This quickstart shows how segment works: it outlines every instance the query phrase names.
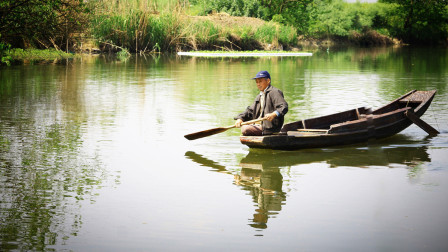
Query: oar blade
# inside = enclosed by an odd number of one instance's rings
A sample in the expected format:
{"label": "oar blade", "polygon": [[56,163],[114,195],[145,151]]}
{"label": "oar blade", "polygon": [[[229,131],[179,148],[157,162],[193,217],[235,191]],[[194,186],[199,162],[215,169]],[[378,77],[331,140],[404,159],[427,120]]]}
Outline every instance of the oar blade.
{"label": "oar blade", "polygon": [[198,132],[185,135],[184,137],[189,140],[193,140],[209,136],[223,132],[229,129],[230,128],[221,127],[219,128],[210,129]]}

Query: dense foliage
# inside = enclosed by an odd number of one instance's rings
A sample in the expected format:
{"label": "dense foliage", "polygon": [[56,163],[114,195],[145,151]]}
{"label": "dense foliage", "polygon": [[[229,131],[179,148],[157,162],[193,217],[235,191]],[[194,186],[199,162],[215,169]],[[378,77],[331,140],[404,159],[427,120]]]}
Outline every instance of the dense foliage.
{"label": "dense foliage", "polygon": [[[397,38],[407,43],[448,43],[448,0],[381,0],[375,3],[348,3],[343,0],[204,0],[35,0],[0,0],[0,54],[2,62],[8,61],[7,54],[10,48],[53,48],[68,51],[78,43],[78,39],[84,35],[93,36],[105,46],[137,52],[177,50],[181,48],[194,49],[267,49],[265,44],[274,45],[273,50],[286,46],[294,46],[298,37],[322,39],[344,39],[358,42],[360,44],[382,44],[390,42],[390,38]],[[244,23],[229,27],[223,27],[207,21],[192,22],[184,16],[201,15],[205,16],[212,13],[225,13],[235,16],[260,18],[268,22],[262,27],[248,27]]]}
{"label": "dense foliage", "polygon": [[273,21],[285,24],[293,25],[300,32],[304,32],[305,30],[304,24],[308,23],[307,7],[313,3],[313,0],[299,0],[295,1],[281,0],[220,0],[216,1],[200,0],[190,0],[190,3],[194,6],[195,12],[194,14],[204,15],[211,14],[215,12],[224,12],[234,16],[244,16],[260,18],[267,21]]}
{"label": "dense foliage", "polygon": [[197,14],[201,15],[205,15],[210,14],[214,12],[224,12],[229,14],[233,16],[247,16],[260,18],[264,18],[266,14],[265,13],[267,10],[261,5],[259,0],[222,0],[218,1],[198,0],[190,0],[191,4],[198,6],[198,12]]}
{"label": "dense foliage", "polygon": [[392,35],[407,41],[414,42],[424,42],[422,43],[442,41],[448,39],[448,0],[381,0],[385,3],[390,3],[391,9],[386,24]]}
{"label": "dense foliage", "polygon": [[0,3],[0,28],[1,42],[10,44],[14,47],[50,47],[61,48],[67,50],[72,42],[71,37],[84,30],[88,21],[88,9],[82,0],[2,0]]}
{"label": "dense foliage", "polygon": [[214,12],[225,12],[231,15],[240,16],[250,16],[278,22],[294,26],[300,34],[315,38],[334,37],[353,37],[353,34],[367,34],[373,31],[377,33],[398,38],[410,43],[427,43],[446,42],[448,35],[448,0],[380,0],[376,3],[348,3],[342,0],[299,0],[295,1],[285,0],[218,0],[214,1],[200,0],[190,0],[196,13],[204,15]]}

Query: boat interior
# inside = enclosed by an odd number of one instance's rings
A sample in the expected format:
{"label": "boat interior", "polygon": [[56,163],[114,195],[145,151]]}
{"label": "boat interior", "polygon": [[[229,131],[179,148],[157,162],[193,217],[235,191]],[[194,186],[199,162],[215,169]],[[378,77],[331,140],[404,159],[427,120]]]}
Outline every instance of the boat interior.
{"label": "boat interior", "polygon": [[284,125],[280,133],[281,134],[293,135],[298,136],[347,132],[359,130],[366,130],[370,127],[377,125],[386,125],[403,118],[406,111],[411,110],[417,111],[421,106],[435,94],[435,91],[417,91],[413,90],[388,104],[375,110],[370,108],[362,107],[325,116],[318,117],[289,123]]}

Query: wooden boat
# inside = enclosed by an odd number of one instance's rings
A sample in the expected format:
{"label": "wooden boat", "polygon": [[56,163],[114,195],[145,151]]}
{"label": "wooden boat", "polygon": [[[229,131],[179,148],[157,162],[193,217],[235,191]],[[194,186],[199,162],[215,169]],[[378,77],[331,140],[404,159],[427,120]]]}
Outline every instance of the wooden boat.
{"label": "wooden boat", "polygon": [[307,119],[290,123],[284,125],[279,133],[273,135],[259,136],[240,136],[241,143],[253,148],[261,148],[290,150],[308,148],[312,148],[359,143],[367,141],[371,139],[380,139],[394,135],[409,127],[413,122],[431,135],[437,135],[439,132],[420,119],[430,105],[435,95],[436,90],[428,91],[421,91],[413,90],[384,106],[372,111],[372,109],[363,107],[358,108],[325,116]]}

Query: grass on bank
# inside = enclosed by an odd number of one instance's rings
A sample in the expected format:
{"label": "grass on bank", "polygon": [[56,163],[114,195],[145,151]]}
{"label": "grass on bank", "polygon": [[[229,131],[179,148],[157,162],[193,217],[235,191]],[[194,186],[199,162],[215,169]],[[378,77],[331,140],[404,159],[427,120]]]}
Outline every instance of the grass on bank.
{"label": "grass on bank", "polygon": [[180,51],[226,49],[237,50],[265,50],[282,49],[286,47],[295,47],[297,42],[297,31],[292,27],[273,22],[267,22],[260,26],[256,27],[242,23],[234,26],[222,25],[206,19],[200,20],[192,19],[185,15],[178,13],[152,13],[148,10],[139,10],[131,9],[113,13],[101,13],[95,16],[92,23],[92,32],[94,36],[103,45],[103,49],[114,51],[118,48],[125,48],[131,52],[145,53],[159,51]]}
{"label": "grass on bank", "polygon": [[13,60],[21,60],[25,59],[36,60],[47,60],[60,59],[71,58],[75,57],[75,54],[70,53],[66,53],[66,52],[54,49],[46,49],[42,50],[38,49],[22,49],[16,48],[10,50],[10,56],[11,56]]}
{"label": "grass on bank", "polygon": [[5,47],[0,52],[1,59],[0,60],[0,65],[10,65],[14,63],[21,62],[49,61],[59,60],[73,58],[78,56],[72,53],[67,53],[59,50],[53,49],[24,49],[16,48],[10,49],[10,46],[4,46],[4,44],[0,44],[0,48],[1,46]]}

